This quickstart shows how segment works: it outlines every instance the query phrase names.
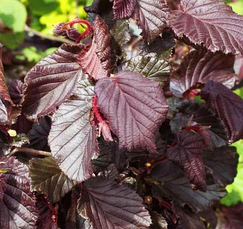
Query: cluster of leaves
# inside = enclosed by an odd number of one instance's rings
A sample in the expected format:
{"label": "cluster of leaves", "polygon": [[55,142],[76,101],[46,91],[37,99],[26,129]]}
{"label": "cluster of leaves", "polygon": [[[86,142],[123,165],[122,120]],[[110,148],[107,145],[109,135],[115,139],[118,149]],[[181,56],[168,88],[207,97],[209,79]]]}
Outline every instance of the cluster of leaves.
{"label": "cluster of leaves", "polygon": [[[91,6],[84,8],[90,14],[90,22],[77,18],[70,22],[56,25],[54,32],[76,41],[76,45],[64,44],[53,53],[44,58],[29,71],[23,82],[12,82],[7,89],[4,80],[3,71],[1,67],[1,98],[0,110],[1,129],[0,222],[0,228],[95,228],[99,229],[122,228],[158,228],[167,229],[224,228],[242,226],[240,206],[227,210],[223,209],[217,216],[222,219],[232,210],[232,215],[240,218],[232,222],[228,220],[219,220],[220,225],[207,218],[214,204],[226,194],[225,186],[231,183],[235,177],[238,158],[235,147],[229,145],[243,138],[243,99],[231,91],[238,79],[233,69],[236,55],[243,55],[243,17],[236,14],[223,2],[216,0],[183,0],[179,1],[151,0],[95,0]],[[142,32],[139,39],[135,39],[129,27],[131,20],[138,25]],[[184,43],[189,51],[181,60],[179,44]],[[72,26],[79,23],[86,28],[82,34]],[[201,100],[194,100],[194,95],[199,95]],[[18,133],[16,137],[12,129]]]}

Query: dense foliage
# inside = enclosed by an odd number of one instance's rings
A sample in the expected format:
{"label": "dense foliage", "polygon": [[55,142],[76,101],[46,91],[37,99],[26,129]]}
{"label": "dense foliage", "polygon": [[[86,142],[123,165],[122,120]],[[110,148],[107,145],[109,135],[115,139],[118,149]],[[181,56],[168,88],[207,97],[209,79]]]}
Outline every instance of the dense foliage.
{"label": "dense foliage", "polygon": [[[198,229],[209,228],[237,229],[242,227],[242,204],[227,208],[216,204],[226,193],[225,187],[232,182],[236,174],[238,159],[236,148],[230,145],[243,138],[243,99],[232,91],[242,85],[243,25],[243,17],[233,12],[231,8],[222,1],[214,0],[112,0],[95,0],[91,6],[84,8],[89,15],[89,20],[76,18],[69,22],[61,22],[55,26],[54,33],[70,40],[55,51],[38,62],[27,74],[23,82],[19,80],[12,82],[6,87],[3,68],[0,64],[0,137],[0,229],[26,228],[52,229],[59,228],[92,228],[101,229],[124,228]],[[238,65],[237,75],[234,70],[237,61]],[[75,25],[81,25],[81,30]]]}

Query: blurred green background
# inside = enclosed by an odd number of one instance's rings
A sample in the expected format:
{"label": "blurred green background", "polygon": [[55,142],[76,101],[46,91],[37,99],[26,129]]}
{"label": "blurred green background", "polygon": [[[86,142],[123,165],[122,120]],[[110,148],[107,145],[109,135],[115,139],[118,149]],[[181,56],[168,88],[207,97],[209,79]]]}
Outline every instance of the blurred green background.
{"label": "blurred green background", "polygon": [[[84,7],[92,4],[93,0],[0,0],[0,43],[4,43],[3,56],[3,61],[5,68],[5,76],[10,79],[17,78],[23,78],[28,70],[43,57],[53,52],[63,42],[63,38],[60,38],[53,35],[53,25],[62,22],[67,22],[73,20],[75,17],[86,18],[87,16],[83,8]],[[238,173],[233,183],[227,187],[228,195],[222,199],[221,203],[229,206],[243,200],[243,139],[233,144],[237,149],[239,156]],[[231,6],[235,12],[243,15],[243,0],[233,1],[235,0],[225,0]],[[234,91],[243,98],[243,88]]]}

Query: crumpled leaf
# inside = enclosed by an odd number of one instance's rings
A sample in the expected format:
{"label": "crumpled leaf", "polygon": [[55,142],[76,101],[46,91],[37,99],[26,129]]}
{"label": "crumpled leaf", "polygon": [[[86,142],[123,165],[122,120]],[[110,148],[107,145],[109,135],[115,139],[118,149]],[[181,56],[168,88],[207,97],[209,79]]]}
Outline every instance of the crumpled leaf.
{"label": "crumpled leaf", "polygon": [[97,15],[95,20],[94,23],[94,37],[91,45],[87,45],[80,53],[79,55],[78,62],[81,66],[84,72],[88,74],[88,75],[96,80],[97,80],[104,77],[108,77],[110,73],[111,68],[110,57],[111,52],[110,43],[110,36],[108,27],[105,23],[100,16]]}
{"label": "crumpled leaf", "polygon": [[243,39],[243,16],[237,14],[233,12],[230,6],[226,5],[226,3],[222,1],[214,0],[181,0],[181,10],[172,11],[171,18],[167,21],[174,31],[176,35],[180,37],[184,35],[189,38],[190,41],[195,44],[201,44],[213,52],[220,50],[226,54],[231,53],[235,54],[239,53],[243,54],[243,49],[242,45]]}
{"label": "crumpled leaf", "polygon": [[196,103],[195,101],[189,100],[190,101],[186,101],[178,106],[177,105],[178,110],[175,116],[171,121],[170,124],[172,132],[176,132],[180,130],[181,128],[189,126],[193,126],[198,125],[206,127],[205,131],[209,133],[210,135],[210,149],[214,149],[228,144],[228,138],[226,130],[221,120],[217,118],[213,111],[208,108],[204,103]]}
{"label": "crumpled leaf", "polygon": [[40,158],[35,158],[30,161],[30,167],[31,187],[32,191],[36,191],[40,194],[45,194],[52,203],[56,203],[57,202],[76,185],[76,182],[69,179],[60,169],[52,157],[47,157],[42,159]]}
{"label": "crumpled leaf", "polygon": [[160,163],[155,166],[151,171],[149,177],[153,179],[155,183],[160,183],[154,187],[153,185],[153,189],[154,197],[157,192],[161,198],[164,196],[170,196],[178,203],[182,206],[188,204],[195,212],[199,212],[211,206],[218,200],[223,197],[226,193],[223,188],[216,184],[208,185],[207,188],[207,192],[203,192],[198,190],[194,191],[191,187],[188,179],[184,177],[183,171],[177,166],[167,159],[166,161]]}
{"label": "crumpled leaf", "polygon": [[205,174],[205,170],[202,158],[203,151],[207,148],[204,137],[199,133],[194,132],[186,130],[179,131],[175,135],[175,145],[167,150],[167,154],[168,158],[176,162],[180,166],[184,169],[186,177],[198,188],[203,191],[206,191],[207,187],[205,178],[206,178]]}
{"label": "crumpled leaf", "polygon": [[96,134],[94,128],[90,125],[89,118],[92,105],[92,100],[94,93],[93,89],[88,80],[82,80],[74,96],[70,99],[64,102],[55,113],[53,117],[53,121],[48,140],[53,156],[56,160],[61,170],[72,180],[81,181],[88,179],[92,173],[91,159],[96,155],[97,151]]}
{"label": "crumpled leaf", "polygon": [[121,228],[128,229],[132,228],[136,229],[141,228],[147,228],[151,223],[150,215],[143,205],[142,202],[142,198],[131,189],[124,185],[119,185],[112,180],[104,179],[100,177],[91,178],[83,183],[82,191],[82,195],[78,201],[78,210],[80,214],[84,212],[86,213],[85,217],[88,217],[93,225],[94,228],[105,229]]}
{"label": "crumpled leaf", "polygon": [[233,68],[234,64],[234,55],[226,55],[220,52],[213,53],[204,49],[196,50],[191,52],[186,56],[184,58],[178,70],[172,73],[171,78],[170,85],[170,89],[176,97],[183,97],[187,91],[198,86],[196,85],[200,83],[205,83],[209,80],[213,80],[219,82],[223,84],[227,87],[231,89],[234,85],[236,80]]}
{"label": "crumpled leaf", "polygon": [[213,176],[216,183],[221,183],[219,184],[227,185],[233,182],[235,175],[236,177],[238,160],[238,155],[236,152],[236,148],[234,147],[225,146],[214,150],[209,150],[203,153],[203,161],[205,165],[209,167],[212,171],[212,176]]}
{"label": "crumpled leaf", "polygon": [[152,153],[156,153],[155,138],[155,134],[161,123],[165,120],[168,109],[163,93],[158,83],[149,80],[136,73],[128,71],[122,71],[113,77],[100,79],[95,86],[95,90],[98,100],[98,106],[101,112],[109,122],[112,131],[119,139],[119,148],[125,148],[130,151],[137,149],[146,149]]}
{"label": "crumpled leaf", "polygon": [[136,21],[139,26],[142,30],[143,36],[146,41],[150,42],[159,36],[159,35],[166,26],[165,23],[166,21],[169,17],[169,9],[167,5],[165,0],[149,0],[151,1],[143,0],[137,0],[137,3],[134,10],[133,17]]}
{"label": "crumpled leaf", "polygon": [[40,116],[43,116],[51,112],[55,111],[57,106],[58,106],[73,93],[74,88],[75,90],[75,85],[78,80],[83,74],[77,61],[77,55],[81,50],[80,46],[73,46],[64,44],[52,54],[44,58],[36,65],[29,71],[25,78],[25,83],[27,84],[27,88],[25,94],[25,100],[23,104],[23,110],[26,115],[31,119],[35,119]]}
{"label": "crumpled leaf", "polygon": [[223,122],[228,132],[230,138],[230,142],[238,141],[236,140],[243,138],[243,99],[231,91],[223,85],[219,83],[212,81],[208,81],[204,87],[201,92],[201,97],[206,101],[208,105],[216,114]]}
{"label": "crumpled leaf", "polygon": [[9,229],[32,229],[36,228],[35,226],[37,218],[37,210],[35,206],[36,203],[34,195],[30,190],[30,185],[29,170],[27,165],[21,163],[13,157],[8,157],[10,158],[4,159],[6,166],[11,169],[5,173],[0,174],[0,185],[3,186],[3,190],[0,189],[0,198],[2,195],[2,199],[0,199],[0,228]]}
{"label": "crumpled leaf", "polygon": [[170,66],[168,60],[166,60],[165,56],[154,53],[149,53],[145,55],[138,55],[129,60],[126,64],[126,68],[131,71],[139,73],[144,76],[148,78],[158,82],[163,86],[165,85],[170,75]]}
{"label": "crumpled leaf", "polygon": [[136,0],[114,0],[113,3],[113,11],[114,19],[116,20],[130,17],[132,14],[134,10],[134,8],[136,4]]}

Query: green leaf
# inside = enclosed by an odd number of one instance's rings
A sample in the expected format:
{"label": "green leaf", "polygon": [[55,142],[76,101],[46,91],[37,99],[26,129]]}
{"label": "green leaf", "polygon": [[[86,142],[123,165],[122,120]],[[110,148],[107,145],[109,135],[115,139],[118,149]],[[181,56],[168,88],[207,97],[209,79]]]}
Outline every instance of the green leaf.
{"label": "green leaf", "polygon": [[0,3],[0,18],[3,22],[4,24],[10,28],[15,32],[19,32],[23,31],[27,16],[27,12],[26,9],[22,3],[16,0],[1,0]]}
{"label": "green leaf", "polygon": [[29,4],[30,8],[33,12],[34,14],[39,15],[47,14],[55,10],[59,5],[58,1],[56,0],[29,0]]}
{"label": "green leaf", "polygon": [[4,44],[6,46],[11,49],[14,49],[18,47],[24,40],[24,32],[18,32],[14,34],[4,34],[0,33],[0,42]]}

